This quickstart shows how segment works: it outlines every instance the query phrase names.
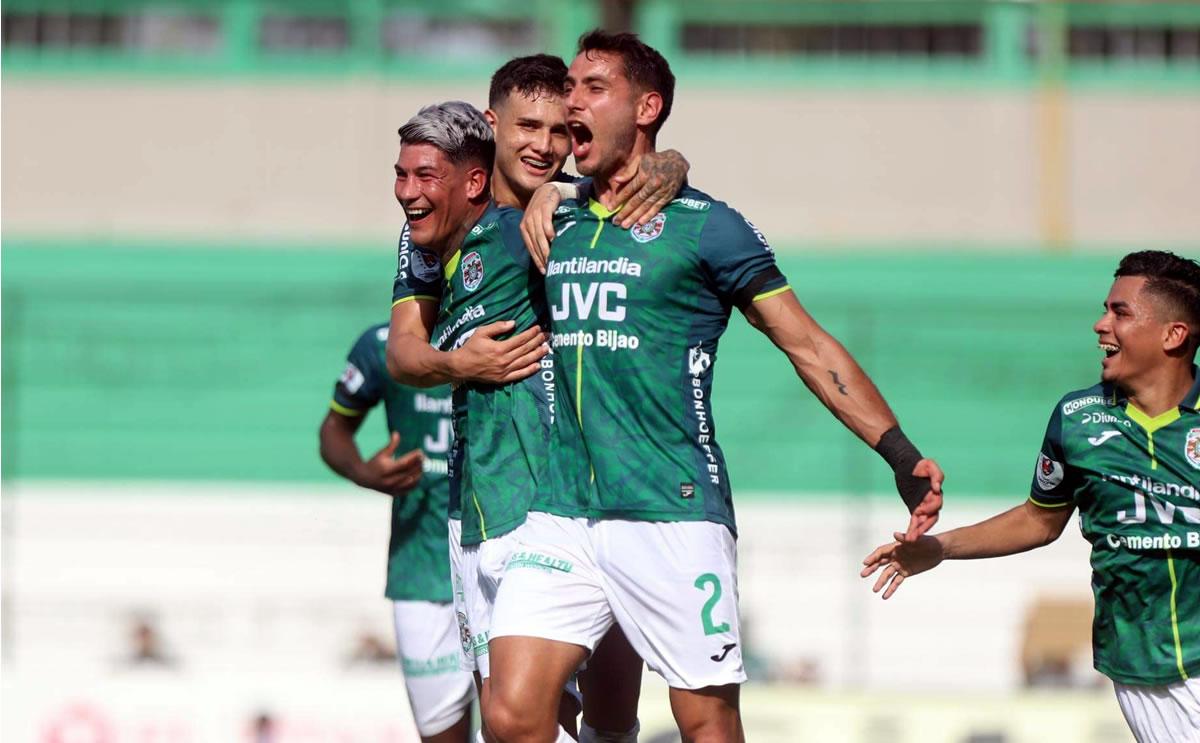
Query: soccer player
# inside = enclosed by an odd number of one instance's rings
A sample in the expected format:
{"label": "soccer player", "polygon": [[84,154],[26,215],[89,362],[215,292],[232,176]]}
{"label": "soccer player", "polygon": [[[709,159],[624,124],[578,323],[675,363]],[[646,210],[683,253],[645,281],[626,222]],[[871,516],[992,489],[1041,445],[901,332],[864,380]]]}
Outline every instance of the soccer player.
{"label": "soccer player", "polygon": [[1064,395],[1051,413],[1026,502],[981,523],[906,542],[882,545],[865,559],[864,578],[883,568],[873,588],[887,600],[908,577],[934,568],[946,559],[969,559],[1005,556],[1044,546],[1058,538],[1077,507],[1083,536],[1092,546],[1094,608],[1093,643],[1095,668],[1113,680],[1119,705],[1138,742],[1200,741],[1200,544],[1200,382],[1194,362],[1200,341],[1200,263],[1165,252],[1144,251],[1127,254],[1119,263],[1100,318],[1093,328],[1103,355],[1099,384]]}
{"label": "soccer player", "polygon": [[577,168],[594,179],[590,199],[564,202],[557,210],[556,237],[545,276],[558,376],[560,408],[573,407],[587,456],[564,462],[582,473],[592,487],[539,493],[499,590],[493,617],[491,648],[494,683],[483,713],[492,732],[503,742],[550,740],[556,690],[616,621],[646,663],[669,682],[672,708],[684,741],[736,741],[742,737],[737,686],[744,681],[738,623],[734,519],[726,464],[715,437],[710,396],[719,338],[735,305],[788,356],[803,381],[846,426],[875,448],[894,466],[900,490],[913,513],[912,539],[933,523],[941,504],[941,471],[906,439],[881,395],[846,350],[811,319],[792,294],[763,237],[734,209],[687,187],[653,220],[624,230],[618,224],[626,191],[620,185],[650,151],[672,105],[674,79],[664,58],[633,35],[594,31],[584,35],[568,73],[567,116]]}
{"label": "soccer player", "polygon": [[[319,431],[321,457],[332,470],[350,481],[392,497],[391,528],[385,596],[393,601],[393,617],[397,649],[417,730],[425,743],[462,743],[470,737],[470,707],[476,691],[470,674],[459,669],[458,628],[452,603],[450,573],[446,552],[449,493],[446,458],[452,441],[449,387],[417,389],[398,384],[388,376],[385,359],[388,325],[371,326],[357,338],[348,356],[345,370],[334,389],[333,400]],[[391,440],[368,459],[364,460],[354,439],[366,414],[382,401]],[[416,448],[396,457],[400,442],[416,444]]]}
{"label": "soccer player", "polygon": [[[569,150],[561,92],[566,69],[561,61],[541,55],[512,61],[494,77],[487,120],[495,127],[497,150],[493,192],[497,204],[485,205],[473,179],[457,198],[443,185],[455,183],[455,143],[445,134],[455,128],[479,135],[463,103],[429,107],[401,130],[402,146],[397,168],[397,197],[408,214],[418,248],[402,246],[393,310],[394,374],[419,385],[449,380],[462,384],[455,415],[457,463],[452,481],[461,500],[461,554],[454,557],[461,565],[460,619],[467,655],[473,657],[482,678],[482,698],[488,698],[488,632],[491,600],[505,562],[536,489],[554,487],[548,467],[554,409],[554,380],[551,360],[539,360],[543,337],[538,329],[548,321],[541,276],[532,268],[517,229],[521,213],[500,204],[523,206],[534,188],[559,172]],[[584,697],[584,740],[597,729],[619,731],[617,740],[633,740],[641,662],[618,634],[605,642],[612,650],[598,656],[588,677],[603,672],[627,683]],[[650,163],[642,172],[645,209],[669,199],[683,179],[686,163],[676,155]],[[494,338],[498,332],[516,331],[514,346],[502,347]],[[471,228],[465,238],[449,228],[461,224]],[[456,109],[455,122],[444,121],[447,106]],[[422,175],[421,154],[433,158]],[[558,442],[557,448],[566,453],[569,444]],[[441,212],[441,222],[426,222]]]}

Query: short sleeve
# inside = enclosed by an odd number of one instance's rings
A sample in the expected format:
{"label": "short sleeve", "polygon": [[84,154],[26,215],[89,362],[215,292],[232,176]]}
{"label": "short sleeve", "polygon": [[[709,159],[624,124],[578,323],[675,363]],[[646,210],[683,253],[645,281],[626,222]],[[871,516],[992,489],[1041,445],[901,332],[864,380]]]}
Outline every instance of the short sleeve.
{"label": "short sleeve", "polygon": [[345,415],[355,416],[365,414],[382,399],[387,374],[380,351],[380,343],[386,343],[388,326],[378,326],[370,329],[360,336],[348,354],[344,371],[334,387],[332,409]]}
{"label": "short sleeve", "polygon": [[715,286],[718,295],[722,301],[743,309],[755,301],[779,294],[789,288],[787,281],[776,265],[774,254],[762,233],[738,212],[726,206],[714,203],[700,236],[700,254],[702,262]]}
{"label": "short sleeve", "polygon": [[402,230],[398,246],[397,270],[393,286],[392,307],[401,302],[417,299],[440,301],[444,279],[441,262],[436,253],[412,244],[408,223]]}
{"label": "short sleeve", "polygon": [[1062,441],[1062,412],[1060,403],[1055,408],[1050,418],[1039,453],[1031,486],[1030,500],[1036,505],[1046,508],[1059,508],[1072,505],[1074,501],[1074,491]]}

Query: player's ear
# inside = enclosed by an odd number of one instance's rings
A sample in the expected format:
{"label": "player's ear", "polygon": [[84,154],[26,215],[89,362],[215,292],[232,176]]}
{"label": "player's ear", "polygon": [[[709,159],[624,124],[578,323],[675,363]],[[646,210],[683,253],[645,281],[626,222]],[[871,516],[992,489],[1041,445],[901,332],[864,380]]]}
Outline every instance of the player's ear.
{"label": "player's ear", "polygon": [[650,91],[640,95],[636,107],[637,117],[636,121],[639,127],[647,127],[654,123],[661,115],[663,104],[663,100],[661,94],[655,91]]}
{"label": "player's ear", "polygon": [[484,112],[484,116],[491,128],[495,131],[497,126],[498,119],[496,114],[493,109],[489,108]]}
{"label": "player's ear", "polygon": [[469,199],[476,200],[488,194],[489,185],[489,173],[487,169],[479,165],[475,165],[470,168],[466,175],[466,192]]}
{"label": "player's ear", "polygon": [[1190,329],[1187,323],[1180,322],[1169,322],[1164,325],[1163,336],[1163,347],[1165,352],[1171,354],[1187,350],[1190,339]]}

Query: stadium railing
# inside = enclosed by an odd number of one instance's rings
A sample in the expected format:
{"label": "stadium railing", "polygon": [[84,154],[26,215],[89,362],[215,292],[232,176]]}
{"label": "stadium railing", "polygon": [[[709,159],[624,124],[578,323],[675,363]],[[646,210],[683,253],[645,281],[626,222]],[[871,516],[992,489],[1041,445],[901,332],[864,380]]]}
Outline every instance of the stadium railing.
{"label": "stadium railing", "polygon": [[[878,82],[1020,86],[1057,78],[1074,85],[1152,85],[1190,89],[1200,82],[1200,5],[1186,2],[1029,3],[1012,1],[917,0],[822,2],[684,0],[642,0],[633,8],[632,27],[669,57],[680,75],[739,84]],[[332,75],[365,74],[424,79],[475,77],[513,55],[545,50],[569,54],[579,33],[604,21],[603,4],[597,0],[564,3],[545,0],[508,4],[468,0],[381,0],[281,2],[277,0],[76,0],[69,2],[14,0],[3,5],[4,74],[51,74]]]}

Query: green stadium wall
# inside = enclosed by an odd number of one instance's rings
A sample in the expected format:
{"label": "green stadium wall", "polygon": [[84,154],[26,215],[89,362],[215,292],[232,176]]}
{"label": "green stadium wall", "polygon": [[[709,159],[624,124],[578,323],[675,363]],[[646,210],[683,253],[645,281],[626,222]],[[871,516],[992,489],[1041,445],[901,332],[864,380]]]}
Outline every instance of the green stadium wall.
{"label": "green stadium wall", "polygon": [[[3,472],[7,479],[333,481],[318,458],[316,431],[355,334],[387,316],[395,254],[391,249],[213,244],[134,245],[6,239],[3,254]],[[891,251],[840,254],[796,248],[781,253],[780,264],[809,310],[850,349],[880,386],[914,441],[944,464],[950,493],[1023,496],[1049,411],[1062,393],[1094,383],[1100,360],[1091,331],[1110,281],[1116,255],[1050,255],[1021,251],[965,254]],[[736,491],[767,493],[885,492],[891,487],[888,469],[826,412],[796,378],[785,357],[736,316],[719,350],[714,414]],[[384,443],[382,415],[367,420],[360,442],[365,450]]]}

